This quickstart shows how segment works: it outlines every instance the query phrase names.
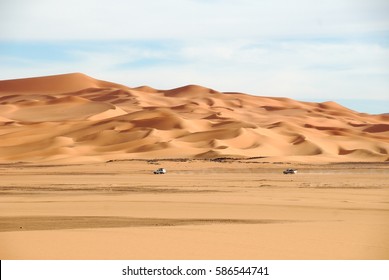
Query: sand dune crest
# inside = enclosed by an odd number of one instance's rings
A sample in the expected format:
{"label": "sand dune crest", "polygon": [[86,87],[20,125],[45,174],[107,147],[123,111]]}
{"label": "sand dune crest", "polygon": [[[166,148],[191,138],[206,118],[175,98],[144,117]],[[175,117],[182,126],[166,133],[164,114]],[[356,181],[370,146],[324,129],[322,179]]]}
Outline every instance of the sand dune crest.
{"label": "sand dune crest", "polygon": [[114,159],[144,158],[211,157],[267,157],[270,161],[273,156],[290,160],[294,157],[308,161],[384,161],[388,159],[389,149],[389,117],[385,115],[371,115],[358,113],[333,102],[314,103],[298,101],[286,98],[262,97],[239,93],[222,93],[196,84],[169,90],[160,90],[145,86],[133,88],[92,78],[79,73],[0,81],[0,162],[25,161],[29,162],[50,161],[102,161]]}

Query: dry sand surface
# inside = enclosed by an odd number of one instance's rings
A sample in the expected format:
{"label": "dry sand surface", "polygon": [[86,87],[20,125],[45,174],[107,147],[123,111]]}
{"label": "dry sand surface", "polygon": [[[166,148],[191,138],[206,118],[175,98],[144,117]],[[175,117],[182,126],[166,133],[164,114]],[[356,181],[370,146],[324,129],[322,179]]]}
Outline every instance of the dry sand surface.
{"label": "dry sand surface", "polygon": [[94,79],[82,74],[67,74],[54,76],[0,81],[0,162],[16,162],[20,161],[61,163],[102,162],[113,159],[144,158],[167,158],[188,157],[205,158],[226,156],[241,157],[295,157],[299,161],[387,161],[389,157],[389,114],[371,115],[358,113],[333,102],[316,103],[302,102],[286,98],[262,97],[238,93],[223,93],[199,86],[192,85],[170,90],[157,90],[146,86],[134,88]]}
{"label": "dry sand surface", "polygon": [[[294,164],[268,163],[252,159],[248,160],[122,161],[83,165],[26,165],[4,164],[0,166],[0,259],[389,259],[389,169],[385,163],[321,164]],[[288,167],[296,167],[300,173],[294,175],[283,175],[282,170]],[[164,175],[153,175],[152,170],[160,167],[167,167],[168,173]]]}
{"label": "dry sand surface", "polygon": [[[316,103],[302,102],[286,98],[261,97],[238,93],[223,93],[199,86],[192,85],[170,90],[158,90],[145,86],[134,88],[94,79],[83,74],[77,73],[43,77],[0,81],[0,259],[389,259],[389,168],[389,114],[371,115],[358,113],[333,102]],[[282,175],[282,169],[296,166],[300,172],[295,175]],[[154,175],[151,171],[159,167],[168,168],[168,175]]]}

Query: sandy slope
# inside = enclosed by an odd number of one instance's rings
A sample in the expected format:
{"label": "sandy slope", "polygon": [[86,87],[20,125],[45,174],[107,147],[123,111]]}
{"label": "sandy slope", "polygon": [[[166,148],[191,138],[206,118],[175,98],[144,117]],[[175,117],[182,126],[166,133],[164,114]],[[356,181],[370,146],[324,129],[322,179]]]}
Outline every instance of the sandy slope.
{"label": "sandy slope", "polygon": [[78,73],[53,76],[0,81],[0,162],[24,161],[29,162],[96,162],[118,159],[136,158],[233,157],[272,157],[275,161],[283,159],[305,161],[387,161],[389,157],[389,116],[360,114],[333,102],[317,103],[301,102],[285,98],[261,97],[238,93],[223,93],[199,86],[192,85],[170,90],[157,90],[146,86],[133,88],[94,79],[85,75]]}

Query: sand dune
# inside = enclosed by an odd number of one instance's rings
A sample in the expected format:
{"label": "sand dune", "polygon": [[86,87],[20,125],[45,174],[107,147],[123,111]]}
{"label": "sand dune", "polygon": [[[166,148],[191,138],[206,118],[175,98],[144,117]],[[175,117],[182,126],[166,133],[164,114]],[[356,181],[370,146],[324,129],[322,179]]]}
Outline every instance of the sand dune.
{"label": "sand dune", "polygon": [[[170,90],[160,90],[145,86],[132,88],[95,79],[78,73],[45,77],[0,81],[0,258],[5,259],[320,259],[388,259],[388,192],[389,114],[371,115],[358,113],[333,102],[315,103],[298,101],[286,98],[261,97],[238,93],[224,93],[194,84]],[[298,168],[298,175],[283,175],[282,170],[289,167]],[[169,175],[153,175],[153,169],[164,166]]]}
{"label": "sand dune", "polygon": [[133,88],[94,79],[83,74],[76,73],[63,75],[0,81],[0,162],[45,162],[52,161],[67,162],[104,161],[116,159],[146,158],[211,157],[259,157],[296,159],[308,161],[389,161],[389,116],[361,114],[346,108],[334,102],[315,103],[298,101],[286,98],[259,97],[240,93],[223,93],[204,87],[191,85],[169,90],[159,90],[144,86]]}

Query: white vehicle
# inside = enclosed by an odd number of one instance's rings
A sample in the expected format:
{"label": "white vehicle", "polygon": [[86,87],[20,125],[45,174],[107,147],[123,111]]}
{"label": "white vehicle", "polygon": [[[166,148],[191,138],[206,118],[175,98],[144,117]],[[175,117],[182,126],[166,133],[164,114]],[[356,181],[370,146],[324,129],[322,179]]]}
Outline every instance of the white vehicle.
{"label": "white vehicle", "polygon": [[166,169],[162,168],[158,168],[158,169],[154,171],[154,174],[166,174],[167,170],[166,172]]}
{"label": "white vehicle", "polygon": [[283,171],[283,174],[297,174],[297,170],[295,169],[287,169]]}

